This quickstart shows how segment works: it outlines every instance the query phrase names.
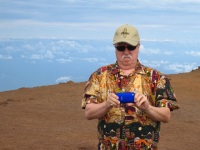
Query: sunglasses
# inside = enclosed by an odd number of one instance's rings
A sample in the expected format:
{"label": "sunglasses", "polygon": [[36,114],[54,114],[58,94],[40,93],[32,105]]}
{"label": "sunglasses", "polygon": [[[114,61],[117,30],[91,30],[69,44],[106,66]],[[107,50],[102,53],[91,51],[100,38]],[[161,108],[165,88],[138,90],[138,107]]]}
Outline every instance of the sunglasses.
{"label": "sunglasses", "polygon": [[137,46],[128,45],[126,46],[120,45],[122,46],[118,45],[120,46],[115,46],[116,49],[121,52],[125,51],[126,47],[129,51],[131,51],[135,50]]}

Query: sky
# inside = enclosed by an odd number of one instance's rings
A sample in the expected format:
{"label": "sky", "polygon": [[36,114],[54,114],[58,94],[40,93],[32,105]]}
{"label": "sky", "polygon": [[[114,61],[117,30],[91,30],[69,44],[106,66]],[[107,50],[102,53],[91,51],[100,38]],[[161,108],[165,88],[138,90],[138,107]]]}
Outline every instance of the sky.
{"label": "sky", "polygon": [[0,91],[11,90],[23,87],[31,87],[55,84],[72,80],[76,82],[80,82],[85,81],[89,78],[90,74],[101,66],[116,62],[112,40],[116,28],[123,24],[129,24],[134,26],[138,29],[141,39],[141,43],[139,59],[143,64],[154,68],[168,74],[188,72],[192,70],[197,69],[200,64],[200,5],[200,0],[153,0],[155,1],[145,0],[141,1],[131,0],[122,1],[116,0],[96,0],[91,1],[87,0],[59,0],[55,1],[51,0],[34,0],[30,1],[24,0],[0,0]]}

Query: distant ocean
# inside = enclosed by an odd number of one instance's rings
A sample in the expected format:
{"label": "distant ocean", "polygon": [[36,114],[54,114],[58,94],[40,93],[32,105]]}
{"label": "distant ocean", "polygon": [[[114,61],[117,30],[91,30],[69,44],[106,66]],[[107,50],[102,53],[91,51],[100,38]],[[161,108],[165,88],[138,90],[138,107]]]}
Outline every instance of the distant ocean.
{"label": "distant ocean", "polygon": [[[31,87],[49,85],[70,81],[79,82],[86,81],[89,77],[91,73],[100,67],[115,62],[115,50],[112,44],[112,40],[84,40],[62,39],[0,39],[0,91],[14,90],[23,87]],[[187,72],[196,69],[200,66],[200,43],[190,42],[164,41],[151,41],[141,40],[140,52],[139,57],[140,62],[147,66],[154,68],[166,74],[173,74]]]}

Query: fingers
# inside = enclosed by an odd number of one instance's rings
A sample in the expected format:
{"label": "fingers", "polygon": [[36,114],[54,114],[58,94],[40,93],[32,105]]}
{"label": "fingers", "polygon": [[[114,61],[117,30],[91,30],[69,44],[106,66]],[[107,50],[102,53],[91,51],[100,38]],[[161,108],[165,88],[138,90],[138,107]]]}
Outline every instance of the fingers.
{"label": "fingers", "polygon": [[148,108],[149,104],[149,103],[146,96],[140,93],[135,93],[135,97],[134,100],[137,107],[143,110]]}
{"label": "fingers", "polygon": [[138,106],[142,104],[140,103],[142,103],[146,100],[145,99],[144,95],[139,93],[135,93],[135,102]]}
{"label": "fingers", "polygon": [[112,106],[118,107],[120,103],[118,99],[118,96],[114,93],[109,93],[107,97],[107,102],[106,100],[107,106],[113,107]]}
{"label": "fingers", "polygon": [[[132,106],[134,105],[136,106],[140,109],[143,110],[148,109],[149,105],[149,103],[146,96],[140,93],[136,92],[135,95],[134,99],[135,103],[129,103],[125,104],[128,106]],[[120,101],[118,100],[118,96],[114,93],[109,93],[107,97],[106,106],[108,108],[115,107],[119,107],[120,105]]]}

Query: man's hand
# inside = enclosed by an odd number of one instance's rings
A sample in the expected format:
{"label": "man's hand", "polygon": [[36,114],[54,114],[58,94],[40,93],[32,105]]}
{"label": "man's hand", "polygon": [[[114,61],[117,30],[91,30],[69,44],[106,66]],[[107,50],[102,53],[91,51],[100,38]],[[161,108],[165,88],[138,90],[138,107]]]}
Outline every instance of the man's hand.
{"label": "man's hand", "polygon": [[148,100],[146,96],[140,93],[135,93],[135,97],[134,99],[135,103],[127,103],[128,106],[135,106],[139,109],[145,112],[149,117],[155,121],[165,122],[165,123],[169,121],[170,119],[171,114],[170,113],[170,109],[167,107],[158,107],[152,106],[150,105]]}
{"label": "man's hand", "polygon": [[109,93],[107,97],[107,100],[105,104],[107,108],[109,108],[114,106],[115,107],[119,107],[120,105],[120,101],[119,103],[118,96],[114,93]]}
{"label": "man's hand", "polygon": [[140,93],[136,92],[134,98],[134,103],[127,103],[127,106],[136,106],[138,109],[143,110],[143,111],[148,109],[149,107],[149,102],[146,96]]}
{"label": "man's hand", "polygon": [[145,111],[143,110],[148,110],[149,106],[149,102],[146,96],[142,94],[137,92],[136,94],[135,92],[135,99],[134,97],[135,104],[139,109]]}

